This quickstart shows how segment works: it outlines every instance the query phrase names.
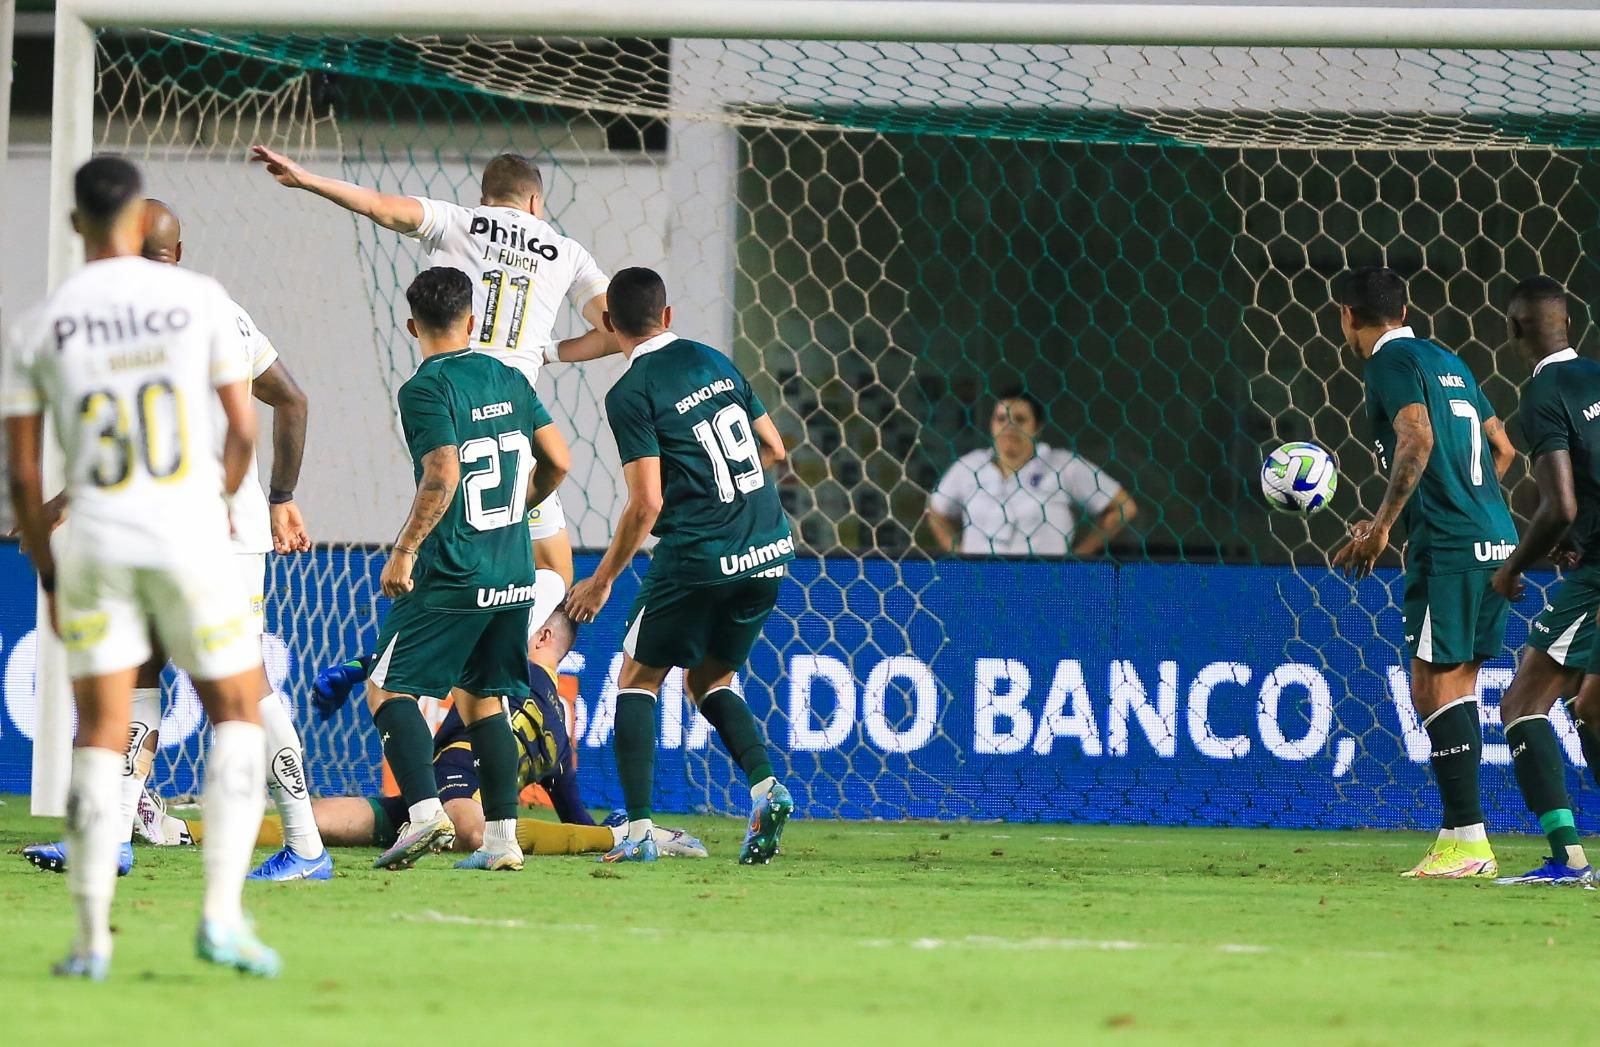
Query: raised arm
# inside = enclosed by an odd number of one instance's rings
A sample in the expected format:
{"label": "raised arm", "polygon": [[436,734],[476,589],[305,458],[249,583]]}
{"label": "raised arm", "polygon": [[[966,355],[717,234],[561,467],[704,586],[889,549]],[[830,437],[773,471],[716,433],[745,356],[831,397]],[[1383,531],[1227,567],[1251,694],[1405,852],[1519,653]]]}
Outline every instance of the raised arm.
{"label": "raised arm", "polygon": [[536,463],[525,506],[530,509],[543,503],[554,493],[570,469],[570,449],[555,424],[547,424],[535,430],[531,436],[536,456]]}
{"label": "raised arm", "polygon": [[1516,456],[1516,452],[1506,432],[1503,423],[1496,417],[1492,416],[1484,420],[1482,426],[1485,437],[1490,445],[1497,479],[1503,479]]}
{"label": "raised arm", "polygon": [[1378,557],[1388,545],[1390,531],[1420,481],[1433,449],[1434,435],[1425,405],[1421,403],[1410,403],[1401,408],[1393,419],[1396,441],[1388,485],[1383,499],[1373,520],[1357,522],[1350,528],[1351,540],[1332,558],[1332,566],[1347,569],[1352,576],[1359,578],[1370,573]]}
{"label": "raised arm", "polygon": [[254,380],[252,388],[255,398],[273,409],[272,431],[273,457],[269,483],[271,524],[275,551],[282,553],[310,550],[311,542],[302,517],[293,497],[301,471],[308,417],[308,400],[282,361],[278,360]]}
{"label": "raised arm", "polygon": [[1577,506],[1570,451],[1560,448],[1541,455],[1533,461],[1533,470],[1540,497],[1538,506],[1516,548],[1495,573],[1492,585],[1505,597],[1514,600],[1521,596],[1523,588],[1520,575],[1532,564],[1551,553],[1566,535],[1577,514]]}
{"label": "raised arm", "polygon": [[567,612],[578,622],[591,622],[609,597],[612,585],[639,551],[653,528],[662,508],[661,461],[657,455],[635,459],[623,465],[624,476],[628,491],[628,499],[617,524],[610,546],[592,576],[574,585],[566,600]]}
{"label": "raised arm", "polygon": [[613,335],[605,330],[602,318],[607,306],[607,296],[603,293],[591,298],[581,309],[581,314],[592,329],[582,335],[561,341],[555,347],[554,360],[571,363],[597,359],[620,352],[620,346]]}
{"label": "raised arm", "polygon": [[350,211],[368,218],[382,227],[404,234],[415,232],[421,225],[424,217],[421,203],[411,197],[384,193],[337,179],[313,174],[287,156],[260,145],[251,146],[251,162],[262,163],[280,185],[305,190],[329,200]]}
{"label": "raised arm", "polygon": [[257,422],[254,408],[250,400],[249,383],[241,381],[217,387],[216,392],[222,407],[226,422],[222,454],[225,493],[230,496],[237,492],[248,474],[257,434]]}
{"label": "raised arm", "polygon": [[390,558],[382,573],[380,584],[385,595],[396,597],[413,589],[411,574],[420,545],[432,532],[448,510],[455,496],[460,480],[459,448],[454,444],[436,447],[422,457],[423,470],[409,515],[394,543]]}

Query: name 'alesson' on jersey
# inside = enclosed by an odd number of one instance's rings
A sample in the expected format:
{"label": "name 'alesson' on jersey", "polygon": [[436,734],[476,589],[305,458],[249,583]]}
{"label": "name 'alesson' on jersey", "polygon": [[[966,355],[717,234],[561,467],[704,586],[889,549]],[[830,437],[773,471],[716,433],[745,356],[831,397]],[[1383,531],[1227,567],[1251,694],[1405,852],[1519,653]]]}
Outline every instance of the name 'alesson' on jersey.
{"label": "name 'alesson' on jersey", "polygon": [[1381,466],[1388,473],[1396,440],[1393,419],[1408,404],[1424,404],[1433,431],[1434,446],[1420,480],[1401,517],[1406,533],[1405,569],[1439,575],[1498,565],[1513,552],[1518,538],[1483,430],[1483,421],[1495,413],[1466,364],[1455,354],[1432,340],[1405,334],[1384,340],[1365,366],[1366,405]]}
{"label": "name 'alesson' on jersey", "polygon": [[5,417],[47,413],[65,455],[66,482],[76,538],[102,562],[142,567],[180,566],[207,549],[229,549],[229,519],[223,496],[223,470],[215,436],[220,407],[214,389],[250,380],[250,362],[241,351],[235,306],[220,284],[209,277],[135,256],[94,261],[66,279],[47,301],[22,319],[8,337],[0,383]]}
{"label": "name 'alesson' on jersey", "polygon": [[426,455],[442,446],[457,446],[461,468],[459,488],[446,513],[420,547],[413,576],[413,593],[428,610],[469,611],[525,606],[533,602],[535,570],[524,521],[535,456],[530,435],[552,420],[530,385],[516,371],[490,356],[462,350],[426,358],[398,394],[403,429],[419,484]]}
{"label": "name 'alesson' on jersey", "polygon": [[515,208],[482,205],[470,208],[443,201],[416,197],[423,210],[423,221],[412,235],[428,249],[428,265],[458,268],[474,279],[473,307],[476,320],[471,347],[494,354],[524,374],[531,385],[536,378],[565,296],[579,310],[608,287],[609,279],[586,249],[538,217]]}
{"label": "name 'alesson' on jersey", "polygon": [[624,464],[645,457],[660,457],[664,505],[653,532],[658,538],[650,573],[688,587],[711,585],[753,575],[782,575],[795,552],[793,537],[775,487],[768,483],[751,422],[768,411],[730,359],[710,346],[666,333],[641,344],[633,353],[628,368],[606,396],[606,412]]}
{"label": "name 'alesson' on jersey", "polygon": [[1577,508],[1577,514],[1567,537],[1580,552],[1584,565],[1600,564],[1600,362],[1580,357],[1570,349],[1540,363],[1524,389],[1519,412],[1532,461],[1552,451],[1565,450],[1570,453]]}

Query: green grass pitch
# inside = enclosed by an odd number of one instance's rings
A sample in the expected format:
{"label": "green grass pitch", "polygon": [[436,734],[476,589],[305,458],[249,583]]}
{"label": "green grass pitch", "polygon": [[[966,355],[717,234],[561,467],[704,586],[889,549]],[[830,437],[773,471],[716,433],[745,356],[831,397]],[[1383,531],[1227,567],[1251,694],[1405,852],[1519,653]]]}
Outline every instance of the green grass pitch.
{"label": "green grass pitch", "polygon": [[[23,844],[55,836],[57,824],[28,817],[24,798],[0,806],[0,1018],[7,1043],[217,1044],[521,1043],[802,1044],[1347,1043],[1519,1043],[1558,1029],[1582,1029],[1600,942],[1600,892],[1400,881],[1395,875],[1419,857],[1425,838],[1411,834],[1190,830],[1101,827],[794,821],[772,866],[742,869],[733,861],[743,825],[731,819],[680,819],[706,839],[714,858],[617,869],[582,858],[532,858],[522,874],[456,874],[442,857],[399,875],[369,870],[371,851],[337,851],[338,878],[323,884],[249,884],[246,903],[286,963],[279,982],[252,982],[195,962],[190,941],[201,891],[198,850],[140,848],[134,873],[118,883],[114,977],[105,985],[53,982],[45,970],[66,948],[73,922],[64,878],[32,869],[16,853]],[[1497,851],[1507,871],[1536,865],[1543,840],[1502,836]]]}

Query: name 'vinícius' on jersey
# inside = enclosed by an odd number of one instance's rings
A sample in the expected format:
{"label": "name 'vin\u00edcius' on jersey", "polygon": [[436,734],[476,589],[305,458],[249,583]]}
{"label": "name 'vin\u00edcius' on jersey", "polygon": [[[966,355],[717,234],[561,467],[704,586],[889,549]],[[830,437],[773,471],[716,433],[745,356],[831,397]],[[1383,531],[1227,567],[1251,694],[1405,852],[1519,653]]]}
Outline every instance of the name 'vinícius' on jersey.
{"label": "name 'vin\u00edcius' on jersey", "polygon": [[768,412],[745,378],[724,354],[705,344],[678,337],[668,332],[642,343],[634,351],[627,370],[607,394],[606,411],[623,463],[656,456],[661,462],[663,506],[653,532],[659,538],[650,572],[684,586],[706,586],[754,575],[781,576],[795,553],[794,539],[775,486],[768,482],[751,422]]}
{"label": "name 'vin\u00edcius' on jersey", "polygon": [[1439,575],[1498,565],[1514,550],[1518,537],[1495,469],[1492,450],[1484,436],[1483,423],[1496,414],[1466,364],[1457,355],[1432,340],[1415,337],[1407,327],[1382,338],[1365,366],[1366,405],[1381,468],[1388,473],[1396,440],[1394,419],[1403,408],[1416,403],[1425,406],[1435,443],[1416,490],[1401,512],[1406,536],[1405,569]]}

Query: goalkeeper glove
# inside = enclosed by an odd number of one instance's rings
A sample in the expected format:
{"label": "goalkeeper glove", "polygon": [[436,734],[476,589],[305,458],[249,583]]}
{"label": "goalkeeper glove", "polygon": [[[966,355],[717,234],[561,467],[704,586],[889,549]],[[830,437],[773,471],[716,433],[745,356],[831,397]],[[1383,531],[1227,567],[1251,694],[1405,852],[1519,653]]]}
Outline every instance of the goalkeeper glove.
{"label": "goalkeeper glove", "polygon": [[352,690],[359,684],[365,681],[372,662],[371,656],[326,668],[318,672],[313,682],[313,705],[323,719],[331,719],[347,701]]}

